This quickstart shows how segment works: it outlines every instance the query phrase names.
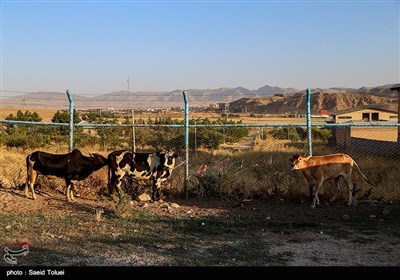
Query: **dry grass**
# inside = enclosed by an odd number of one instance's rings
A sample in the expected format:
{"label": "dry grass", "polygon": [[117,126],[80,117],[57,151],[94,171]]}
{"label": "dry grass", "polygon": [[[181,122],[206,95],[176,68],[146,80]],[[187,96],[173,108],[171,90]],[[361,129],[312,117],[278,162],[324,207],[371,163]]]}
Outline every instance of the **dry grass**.
{"label": "dry grass", "polygon": [[[198,151],[197,156],[192,154],[190,158],[189,175],[189,192],[191,196],[230,198],[256,197],[267,198],[274,197],[306,199],[308,193],[306,182],[300,173],[291,171],[288,158],[293,154],[307,151],[306,144],[302,142],[294,143],[283,140],[276,141],[265,140],[260,144],[249,151],[236,152],[221,150],[211,153],[204,151]],[[377,156],[354,152],[350,154],[356,161],[365,175],[379,187],[373,190],[370,199],[382,199],[386,201],[399,201],[400,197],[398,177],[400,159],[396,158]],[[12,187],[20,187],[24,185],[26,179],[25,158],[30,151],[21,153],[11,149],[1,148],[0,178]],[[96,198],[107,193],[107,167],[92,174],[87,180],[79,181],[76,187],[78,194],[83,198]],[[163,193],[168,196],[182,196],[184,185],[184,165],[180,165],[173,173],[170,179],[162,184]],[[39,175],[38,188],[48,188],[62,192],[66,190],[62,179],[48,179]],[[150,190],[150,185],[139,183],[127,179],[125,188],[130,196],[134,199],[143,192]],[[357,195],[360,199],[368,194],[370,187],[354,170],[354,178],[356,187],[360,190]],[[323,143],[314,143],[314,155],[319,155],[340,152],[333,147]],[[326,182],[322,188],[321,196],[333,194],[333,184]],[[208,164],[208,168],[204,177],[199,177],[197,171],[202,163]],[[343,183],[341,194],[345,200],[345,187]]]}
{"label": "dry grass", "polygon": [[[301,175],[291,171],[287,160],[290,155],[307,151],[307,144],[303,142],[293,142],[286,140],[275,140],[270,137],[263,141],[256,137],[250,139],[250,145],[245,145],[247,149],[236,149],[232,146],[211,153],[200,149],[197,154],[190,153],[190,168],[191,194],[202,196],[214,196],[226,198],[237,198],[250,196],[259,197],[288,197],[305,196],[307,192],[307,186]],[[391,200],[396,201],[400,200],[398,177],[400,159],[393,157],[379,157],[370,155],[366,153],[358,153],[349,151],[350,155],[355,159],[369,179],[380,187],[373,191],[371,198],[382,198],[387,201]],[[34,150],[19,151],[0,146],[0,184],[4,187],[16,187],[21,186],[25,183],[26,177],[25,157]],[[103,168],[77,184],[78,193],[83,197],[98,197],[106,192],[107,178],[106,168]],[[181,195],[183,191],[184,173],[184,165],[175,170],[171,178],[162,184],[165,194],[175,196]],[[387,139],[394,136],[394,128],[380,128],[379,132],[376,127],[355,129],[353,133],[361,133],[365,136],[378,135]],[[320,155],[338,152],[345,152],[332,145],[315,142],[313,145],[314,155]],[[49,187],[64,193],[64,183],[61,179],[49,180],[43,178],[38,181],[38,185]],[[150,187],[145,185],[141,186],[129,180],[127,188],[130,195],[134,198]],[[361,189],[358,195],[362,196],[370,189],[367,184],[356,175],[357,187]],[[196,178],[197,170],[202,163],[206,163],[209,167],[206,178]],[[50,147],[45,151],[57,153],[66,153],[69,149],[65,146]],[[107,157],[108,151],[100,151],[98,147],[81,149],[85,154],[97,152]],[[333,188],[328,186],[322,188],[322,196],[325,192],[329,194]],[[290,120],[283,118],[279,122]],[[190,117],[196,117],[195,113]],[[180,159],[177,164],[184,160]],[[132,188],[133,183],[136,187]]]}
{"label": "dry grass", "polygon": [[374,140],[385,141],[397,142],[398,131],[398,127],[352,127],[351,130],[351,137],[361,138],[366,139]]}

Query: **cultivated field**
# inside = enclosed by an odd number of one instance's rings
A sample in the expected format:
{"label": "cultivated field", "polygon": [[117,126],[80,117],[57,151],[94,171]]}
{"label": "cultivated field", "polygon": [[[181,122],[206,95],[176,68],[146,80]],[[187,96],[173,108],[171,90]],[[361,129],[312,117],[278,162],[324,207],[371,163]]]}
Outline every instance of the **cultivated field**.
{"label": "cultivated field", "polygon": [[52,118],[57,111],[58,110],[52,109],[36,109],[24,108],[18,109],[14,108],[0,108],[0,119],[5,119],[8,115],[13,114],[15,117],[19,109],[23,112],[29,111],[30,112],[37,112],[42,119],[42,122],[50,122]]}

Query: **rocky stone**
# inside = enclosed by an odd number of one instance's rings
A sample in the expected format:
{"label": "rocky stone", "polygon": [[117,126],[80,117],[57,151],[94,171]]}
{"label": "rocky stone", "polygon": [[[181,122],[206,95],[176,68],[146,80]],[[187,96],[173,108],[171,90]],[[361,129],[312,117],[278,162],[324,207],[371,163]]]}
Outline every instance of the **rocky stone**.
{"label": "rocky stone", "polygon": [[179,208],[181,208],[179,207],[181,206],[176,203],[171,203],[171,207],[176,209]]}
{"label": "rocky stone", "polygon": [[150,201],[151,200],[150,196],[146,193],[142,193],[142,194],[138,196],[138,200],[144,202]]}

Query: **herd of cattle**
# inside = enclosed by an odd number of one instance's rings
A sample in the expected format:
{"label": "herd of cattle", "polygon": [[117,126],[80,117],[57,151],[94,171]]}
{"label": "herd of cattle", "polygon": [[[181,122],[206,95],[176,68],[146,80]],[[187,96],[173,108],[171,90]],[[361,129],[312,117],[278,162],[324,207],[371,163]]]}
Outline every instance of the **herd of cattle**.
{"label": "herd of cattle", "polygon": [[109,170],[108,174],[109,180],[108,186],[110,193],[115,189],[120,194],[121,181],[125,175],[129,175],[139,180],[145,180],[152,179],[153,183],[153,191],[152,200],[158,200],[160,196],[159,192],[161,183],[170,177],[175,166],[177,155],[171,151],[160,151],[152,153],[137,153],[127,150],[116,151],[109,154],[107,159],[99,154],[90,154],[90,156],[85,156],[78,149],[74,149],[71,153],[63,154],[53,154],[41,151],[37,151],[30,154],[26,157],[27,171],[27,179],[25,189],[25,194],[28,198],[28,186],[32,193],[32,198],[36,199],[34,188],[34,184],[38,174],[54,176],[65,179],[66,185],[66,195],[68,201],[74,201],[74,182],[85,179],[95,171],[107,166]]}
{"label": "herd of cattle", "polygon": [[[28,155],[26,159],[27,169],[27,179],[25,189],[25,194],[28,198],[28,187],[32,191],[32,199],[36,199],[34,188],[34,184],[38,174],[54,176],[65,179],[66,185],[66,196],[68,201],[74,201],[74,182],[85,179],[94,172],[108,165],[108,189],[111,194],[114,191],[121,192],[122,179],[126,176],[130,176],[138,180],[152,180],[153,185],[152,192],[152,201],[160,200],[160,193],[161,183],[170,177],[175,166],[177,155],[175,152],[168,150],[144,153],[145,152],[134,152],[130,150],[123,150],[111,152],[106,158],[99,154],[90,154],[90,156],[85,156],[77,148],[70,153],[66,154],[53,154],[41,151],[36,151]],[[323,182],[329,179],[334,179],[337,188],[335,193],[331,200],[332,201],[336,199],[339,189],[339,180],[342,176],[348,187],[348,205],[352,205],[356,202],[353,196],[353,185],[351,178],[353,165],[355,165],[362,176],[368,183],[375,187],[361,171],[357,164],[349,155],[343,154],[334,154],[322,156],[307,156],[300,154],[292,156],[289,160],[292,166],[292,170],[300,170],[308,181],[310,197],[312,201],[311,207],[316,207],[319,203],[318,192]]]}

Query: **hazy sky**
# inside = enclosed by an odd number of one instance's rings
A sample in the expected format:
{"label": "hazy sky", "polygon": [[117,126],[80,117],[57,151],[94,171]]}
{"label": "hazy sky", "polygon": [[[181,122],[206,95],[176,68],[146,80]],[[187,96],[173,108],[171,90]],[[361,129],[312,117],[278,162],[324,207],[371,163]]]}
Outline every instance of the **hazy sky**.
{"label": "hazy sky", "polygon": [[303,89],[308,88],[379,86],[400,81],[399,14],[399,1],[185,1],[17,1],[1,0],[1,91],[56,91],[63,92],[67,89],[80,94],[108,93],[112,91],[127,90],[127,79],[130,78],[130,91],[169,91],[177,89],[201,89],[242,86],[253,90],[265,85]]}

